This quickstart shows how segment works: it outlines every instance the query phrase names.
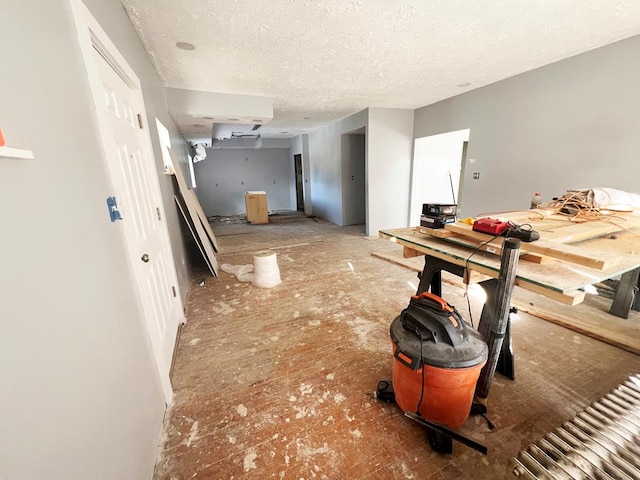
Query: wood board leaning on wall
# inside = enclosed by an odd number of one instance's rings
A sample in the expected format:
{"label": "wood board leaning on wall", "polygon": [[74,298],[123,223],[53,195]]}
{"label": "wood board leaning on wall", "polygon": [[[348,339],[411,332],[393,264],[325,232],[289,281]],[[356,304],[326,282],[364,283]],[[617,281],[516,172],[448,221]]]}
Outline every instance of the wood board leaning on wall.
{"label": "wood board leaning on wall", "polygon": [[172,152],[169,148],[168,151],[172,164],[171,172],[176,179],[179,189],[179,193],[173,196],[177,205],[212,275],[217,277],[219,268],[215,253],[220,250],[217,241],[204,212],[193,190],[189,189],[187,185],[181,169]]}

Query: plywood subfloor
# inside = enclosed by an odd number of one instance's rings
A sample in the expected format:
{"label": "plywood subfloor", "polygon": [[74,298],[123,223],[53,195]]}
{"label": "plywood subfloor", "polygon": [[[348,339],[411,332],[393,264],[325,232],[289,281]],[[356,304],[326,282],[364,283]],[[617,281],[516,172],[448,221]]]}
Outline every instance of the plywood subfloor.
{"label": "plywood subfloor", "polygon": [[[405,305],[418,284],[415,272],[371,256],[374,251],[400,255],[400,247],[388,241],[364,236],[361,227],[341,228],[321,220],[300,216],[294,221],[255,226],[231,224],[213,226],[220,245],[219,262],[235,264],[251,263],[253,251],[276,247],[283,283],[266,291],[240,282],[224,271],[217,279],[207,277],[203,286],[193,286],[187,304],[187,317],[178,348],[174,374],[175,402],[167,414],[155,478],[160,479],[484,479],[502,478],[511,456],[640,369],[640,357],[523,313],[513,323],[517,381],[513,382],[497,376],[489,396],[489,417],[496,427],[492,432],[482,418],[471,418],[460,430],[490,448],[486,457],[458,444],[453,455],[437,455],[430,450],[421,427],[404,418],[397,406],[378,402],[373,395],[377,381],[390,378],[392,361],[388,327]],[[445,284],[446,299],[466,312],[466,300],[461,289]],[[480,305],[473,299],[472,309],[477,320]],[[581,317],[595,315],[586,305]]]}

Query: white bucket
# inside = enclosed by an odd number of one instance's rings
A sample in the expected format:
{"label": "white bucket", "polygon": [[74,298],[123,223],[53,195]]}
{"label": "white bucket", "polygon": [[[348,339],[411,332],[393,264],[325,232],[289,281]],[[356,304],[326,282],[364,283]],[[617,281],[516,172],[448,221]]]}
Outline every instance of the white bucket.
{"label": "white bucket", "polygon": [[253,285],[262,288],[271,288],[281,283],[280,273],[277,261],[277,256],[276,252],[269,250],[255,252],[253,259],[255,273],[252,281]]}

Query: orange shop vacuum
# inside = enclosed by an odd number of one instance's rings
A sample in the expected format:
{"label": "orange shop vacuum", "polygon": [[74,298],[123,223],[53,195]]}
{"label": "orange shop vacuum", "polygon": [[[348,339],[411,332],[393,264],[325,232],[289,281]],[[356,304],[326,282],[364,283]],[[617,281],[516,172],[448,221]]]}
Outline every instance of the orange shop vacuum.
{"label": "orange shop vacuum", "polygon": [[408,306],[391,324],[390,331],[393,354],[392,381],[379,381],[376,395],[380,400],[393,401],[404,411],[407,416],[427,427],[429,442],[434,450],[445,453],[452,453],[452,440],[456,440],[486,454],[485,447],[455,432],[467,419],[471,411],[475,389],[481,370],[487,361],[488,347],[476,331],[468,327],[458,311],[439,296],[426,292],[412,297]]}

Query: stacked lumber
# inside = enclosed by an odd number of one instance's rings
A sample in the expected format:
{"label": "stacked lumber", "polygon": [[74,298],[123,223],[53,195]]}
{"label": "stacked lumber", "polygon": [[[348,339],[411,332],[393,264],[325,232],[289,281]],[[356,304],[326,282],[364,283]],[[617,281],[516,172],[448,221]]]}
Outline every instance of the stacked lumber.
{"label": "stacked lumber", "polygon": [[[540,240],[528,243],[523,242],[521,260],[542,264],[552,258],[587,267],[602,270],[615,266],[619,263],[621,256],[619,252],[595,251],[575,244],[583,241],[614,234],[618,232],[640,226],[640,215],[631,214],[625,215],[616,215],[606,219],[579,223],[571,222],[567,217],[556,215],[548,215],[538,210],[523,211],[499,216],[501,220],[528,225],[540,233]],[[471,225],[460,222],[445,225],[444,229],[432,229],[416,226],[416,232],[442,239],[460,245],[485,251],[499,256],[504,238],[490,235],[474,231]]]}

